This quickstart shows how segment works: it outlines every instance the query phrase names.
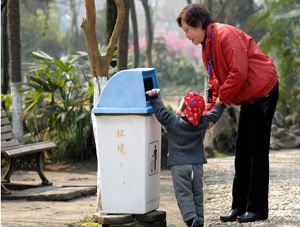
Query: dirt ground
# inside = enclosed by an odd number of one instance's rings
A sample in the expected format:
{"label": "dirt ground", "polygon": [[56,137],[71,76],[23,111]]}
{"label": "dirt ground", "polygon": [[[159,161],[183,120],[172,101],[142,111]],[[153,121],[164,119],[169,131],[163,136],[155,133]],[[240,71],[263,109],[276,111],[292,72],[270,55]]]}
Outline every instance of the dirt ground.
{"label": "dirt ground", "polygon": [[[232,181],[234,176],[234,157],[228,157],[208,159],[208,163],[204,167],[204,197],[205,227],[226,226],[264,226],[285,227],[300,226],[300,149],[293,150],[271,151],[270,156],[270,166],[269,219],[264,221],[258,221],[254,223],[241,223],[234,222],[222,223],[219,219],[220,215],[230,210]],[[1,200],[1,227],[31,226],[29,227],[46,226],[56,227],[59,226],[66,226],[66,223],[73,223],[85,217],[94,215],[96,211],[96,195],[92,195],[61,202],[52,201]],[[54,186],[73,185],[96,185],[97,173],[97,168],[95,160],[94,162],[82,163],[75,165],[48,165],[44,168],[46,177],[52,182]],[[176,201],[171,176],[170,170],[162,170],[160,179],[160,206],[158,210],[166,211],[167,215],[167,227],[185,227]],[[32,172],[17,172],[12,175],[12,181],[25,181],[28,183],[39,183],[39,179],[38,175]]]}
{"label": "dirt ground", "polygon": [[[94,215],[96,211],[96,195],[89,195],[91,196],[82,197],[66,201],[37,201],[15,200],[1,200],[1,226],[4,227],[28,226],[32,227],[37,226],[49,226],[53,227],[60,226],[67,226],[66,223],[73,223],[86,217]],[[49,181],[53,182],[53,186],[92,185],[97,185],[97,168],[96,161],[88,163],[83,163],[74,165],[60,164],[49,164],[44,167],[44,172]],[[167,211],[167,218],[173,221],[168,221],[168,226],[172,223],[177,223],[172,226],[185,226],[182,220],[175,198],[171,178],[170,170],[163,170],[161,173],[161,200],[159,210]],[[14,172],[11,178],[11,181],[17,183],[22,183],[21,182],[37,184],[40,182],[38,174],[34,172]]]}

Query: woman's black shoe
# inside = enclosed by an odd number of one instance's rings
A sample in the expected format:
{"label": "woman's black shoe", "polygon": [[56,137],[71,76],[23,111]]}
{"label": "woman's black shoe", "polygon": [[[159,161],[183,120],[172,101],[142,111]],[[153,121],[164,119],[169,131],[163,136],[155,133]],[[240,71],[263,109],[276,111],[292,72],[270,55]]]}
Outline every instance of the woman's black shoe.
{"label": "woman's black shoe", "polygon": [[220,220],[224,222],[235,221],[236,221],[237,216],[242,214],[245,212],[241,212],[237,209],[233,209],[226,215],[224,215],[220,216]]}
{"label": "woman's black shoe", "polygon": [[238,222],[253,222],[257,220],[264,220],[268,219],[268,213],[261,214],[261,213],[246,212],[245,214],[238,216],[237,217]]}

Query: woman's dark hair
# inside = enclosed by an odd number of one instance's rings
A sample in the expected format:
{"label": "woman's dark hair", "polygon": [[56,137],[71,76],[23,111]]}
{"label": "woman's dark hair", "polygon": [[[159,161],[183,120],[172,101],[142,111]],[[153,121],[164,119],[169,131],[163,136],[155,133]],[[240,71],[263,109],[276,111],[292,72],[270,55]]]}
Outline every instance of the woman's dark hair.
{"label": "woman's dark hair", "polygon": [[194,4],[190,4],[184,7],[184,8],[180,13],[176,20],[180,28],[181,26],[182,28],[182,20],[185,20],[188,25],[194,27],[198,27],[200,24],[201,23],[204,30],[206,29],[207,25],[214,22],[211,16],[209,11],[201,4],[200,3],[196,3]]}

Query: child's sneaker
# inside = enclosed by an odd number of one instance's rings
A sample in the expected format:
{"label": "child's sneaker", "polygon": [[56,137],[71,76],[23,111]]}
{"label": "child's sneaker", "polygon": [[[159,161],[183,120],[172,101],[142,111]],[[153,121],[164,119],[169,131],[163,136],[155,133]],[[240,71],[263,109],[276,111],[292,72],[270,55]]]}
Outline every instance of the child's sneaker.
{"label": "child's sneaker", "polygon": [[196,217],[192,220],[190,220],[186,222],[186,225],[189,227],[203,227],[203,224],[200,224],[200,222],[198,218]]}

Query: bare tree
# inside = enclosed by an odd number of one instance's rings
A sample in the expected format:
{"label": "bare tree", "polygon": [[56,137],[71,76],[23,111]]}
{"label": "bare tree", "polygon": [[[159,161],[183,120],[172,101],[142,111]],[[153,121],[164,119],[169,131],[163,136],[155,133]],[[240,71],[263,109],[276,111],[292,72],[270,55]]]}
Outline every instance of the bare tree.
{"label": "bare tree", "polygon": [[[96,15],[95,4],[94,0],[85,0],[86,16],[82,20],[80,27],[82,28],[85,38],[91,71],[94,78],[94,106],[95,106],[99,98],[101,91],[107,82],[108,78],[109,67],[111,62],[116,45],[121,32],[122,25],[124,21],[125,14],[124,5],[122,0],[114,0],[116,5],[118,14],[113,32],[109,42],[108,47],[105,54],[103,55],[99,52],[97,39],[96,34]],[[100,177],[100,168],[99,155],[98,157],[97,185],[97,211],[102,210],[101,192]],[[99,147],[97,137],[97,126],[96,119],[94,114],[92,114],[93,127],[96,146],[97,152]]]}
{"label": "bare tree", "polygon": [[23,135],[24,135],[22,117],[23,117],[22,104],[22,97],[20,92],[21,88],[21,62],[20,51],[21,47],[20,42],[20,19],[19,4],[19,0],[8,0],[7,5],[8,15],[7,13],[8,18],[9,38],[10,62],[10,69],[11,81],[12,109],[13,114],[12,117],[12,125],[13,131],[16,137],[21,144],[24,144]]}
{"label": "bare tree", "polygon": [[120,37],[118,43],[118,53],[117,70],[120,71],[126,69],[127,69],[128,47],[128,41],[129,23],[129,18],[130,4],[130,0],[123,0],[125,12],[125,16],[123,25],[121,30]]}
{"label": "bare tree", "polygon": [[133,37],[133,42],[134,52],[133,59],[134,57],[133,64],[133,68],[137,68],[139,65],[139,51],[138,34],[138,29],[137,20],[136,11],[135,7],[134,0],[131,0],[131,5],[130,3],[131,11],[131,19],[132,23]]}
{"label": "bare tree", "polygon": [[146,19],[146,39],[147,43],[146,50],[146,63],[147,67],[152,67],[152,52],[153,35],[152,22],[151,18],[150,9],[148,2],[148,0],[141,0],[145,11]]}

